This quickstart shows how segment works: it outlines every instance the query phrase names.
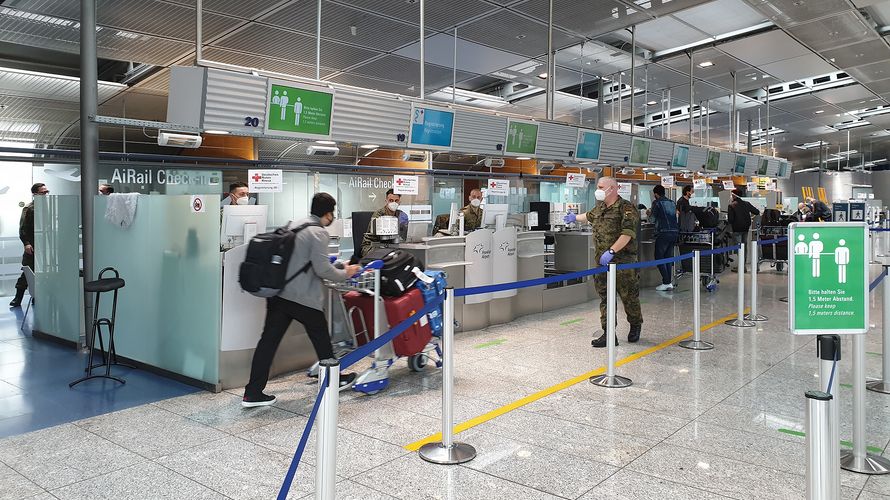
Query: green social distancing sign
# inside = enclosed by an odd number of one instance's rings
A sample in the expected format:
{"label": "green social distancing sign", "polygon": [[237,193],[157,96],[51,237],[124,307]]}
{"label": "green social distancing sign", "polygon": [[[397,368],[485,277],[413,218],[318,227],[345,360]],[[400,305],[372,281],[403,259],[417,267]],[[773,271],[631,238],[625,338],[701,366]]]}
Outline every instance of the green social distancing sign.
{"label": "green social distancing sign", "polygon": [[331,121],[334,96],[333,92],[270,81],[268,92],[266,130],[266,134],[314,138],[328,138],[331,134]]}
{"label": "green social distancing sign", "polygon": [[505,154],[513,154],[535,156],[537,147],[538,124],[533,122],[510,119],[508,121],[505,149]]}
{"label": "green social distancing sign", "polygon": [[823,334],[860,334],[868,332],[868,298],[869,294],[868,269],[868,229],[864,223],[794,223],[789,226],[789,237],[788,246],[790,263],[789,270],[789,312],[790,328],[794,334],[804,335]]}

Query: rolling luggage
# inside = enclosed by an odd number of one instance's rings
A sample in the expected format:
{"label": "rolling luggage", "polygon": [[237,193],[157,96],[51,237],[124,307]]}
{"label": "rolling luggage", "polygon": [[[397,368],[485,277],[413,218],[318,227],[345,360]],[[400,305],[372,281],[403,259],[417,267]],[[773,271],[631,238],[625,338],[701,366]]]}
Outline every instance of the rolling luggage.
{"label": "rolling luggage", "polygon": [[[400,335],[393,339],[392,344],[395,354],[400,357],[417,355],[422,352],[432,337],[430,322],[427,316],[423,316]],[[384,297],[384,309],[386,317],[385,327],[386,331],[424,308],[424,300],[420,290],[413,289],[397,297]],[[376,332],[374,326],[374,318],[373,297],[356,292],[349,292],[344,295],[344,300],[348,311],[355,307],[361,312],[362,324],[358,314],[351,314],[356,333],[362,331],[366,327],[372,339],[385,332]]]}
{"label": "rolling luggage", "polygon": [[358,262],[363,266],[380,259],[384,263],[380,271],[381,288],[380,294],[392,297],[400,296],[413,286],[418,279],[414,269],[423,272],[423,265],[417,258],[407,251],[391,248],[374,248]]}

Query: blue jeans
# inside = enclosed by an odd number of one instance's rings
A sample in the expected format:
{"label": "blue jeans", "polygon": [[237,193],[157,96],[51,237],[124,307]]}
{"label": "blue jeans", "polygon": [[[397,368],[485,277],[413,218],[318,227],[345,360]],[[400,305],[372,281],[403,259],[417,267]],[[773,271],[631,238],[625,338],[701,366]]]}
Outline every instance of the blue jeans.
{"label": "blue jeans", "polygon": [[[664,232],[656,235],[655,240],[655,247],[654,256],[655,260],[666,258],[673,257],[673,250],[678,240],[678,232]],[[672,263],[662,264],[657,266],[661,274],[663,284],[668,284],[672,283]]]}

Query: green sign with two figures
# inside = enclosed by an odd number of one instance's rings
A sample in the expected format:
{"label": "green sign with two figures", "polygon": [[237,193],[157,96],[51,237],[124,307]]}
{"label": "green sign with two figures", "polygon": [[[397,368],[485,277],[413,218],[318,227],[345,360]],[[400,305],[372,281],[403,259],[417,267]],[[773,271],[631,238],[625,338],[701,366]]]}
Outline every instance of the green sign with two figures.
{"label": "green sign with two figures", "polygon": [[794,223],[789,226],[788,248],[790,261],[789,272],[789,312],[790,328],[794,334],[802,335],[825,334],[862,334],[868,331],[869,294],[868,251],[868,227],[863,223]]}
{"label": "green sign with two figures", "polygon": [[505,148],[505,153],[509,154],[533,156],[536,154],[538,128],[538,124],[533,122],[508,119],[507,128],[507,134]]}
{"label": "green sign with two figures", "polygon": [[311,138],[326,138],[331,136],[331,122],[334,93],[320,88],[317,90],[295,85],[289,82],[278,83],[270,81],[268,90],[267,103],[266,133],[270,135],[280,135]]}

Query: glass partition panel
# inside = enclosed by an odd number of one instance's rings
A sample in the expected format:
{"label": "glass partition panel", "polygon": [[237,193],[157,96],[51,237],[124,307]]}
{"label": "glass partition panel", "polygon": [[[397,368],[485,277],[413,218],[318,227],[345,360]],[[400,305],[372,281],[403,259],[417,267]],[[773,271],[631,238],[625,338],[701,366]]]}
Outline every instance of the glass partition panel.
{"label": "glass partition panel", "polygon": [[31,292],[35,298],[34,330],[73,342],[78,341],[83,330],[79,248],[80,228],[80,211],[79,196],[61,195],[34,196],[35,212],[35,279],[34,288]]}
{"label": "glass partition panel", "polygon": [[458,209],[462,208],[466,203],[465,196],[463,196],[463,182],[462,178],[452,177],[434,178],[433,187],[432,212],[434,220],[437,215],[449,215],[451,204],[455,203]]}
{"label": "glass partition panel", "polygon": [[[218,366],[221,306],[221,262],[219,250],[220,219],[218,211],[209,209],[202,213],[193,213],[190,207],[191,196],[169,196],[139,195],[134,222],[129,228],[123,229],[104,220],[108,197],[95,196],[94,264],[97,272],[105,267],[115,267],[126,282],[119,295],[115,338],[116,349],[119,354],[169,371],[214,384],[218,382]],[[110,294],[103,294],[100,313],[110,314]]]}
{"label": "glass partition panel", "polygon": [[269,229],[283,226],[289,222],[307,217],[310,212],[311,196],[310,175],[304,172],[283,172],[283,191],[276,193],[258,193],[258,205],[268,205],[267,225]]}

